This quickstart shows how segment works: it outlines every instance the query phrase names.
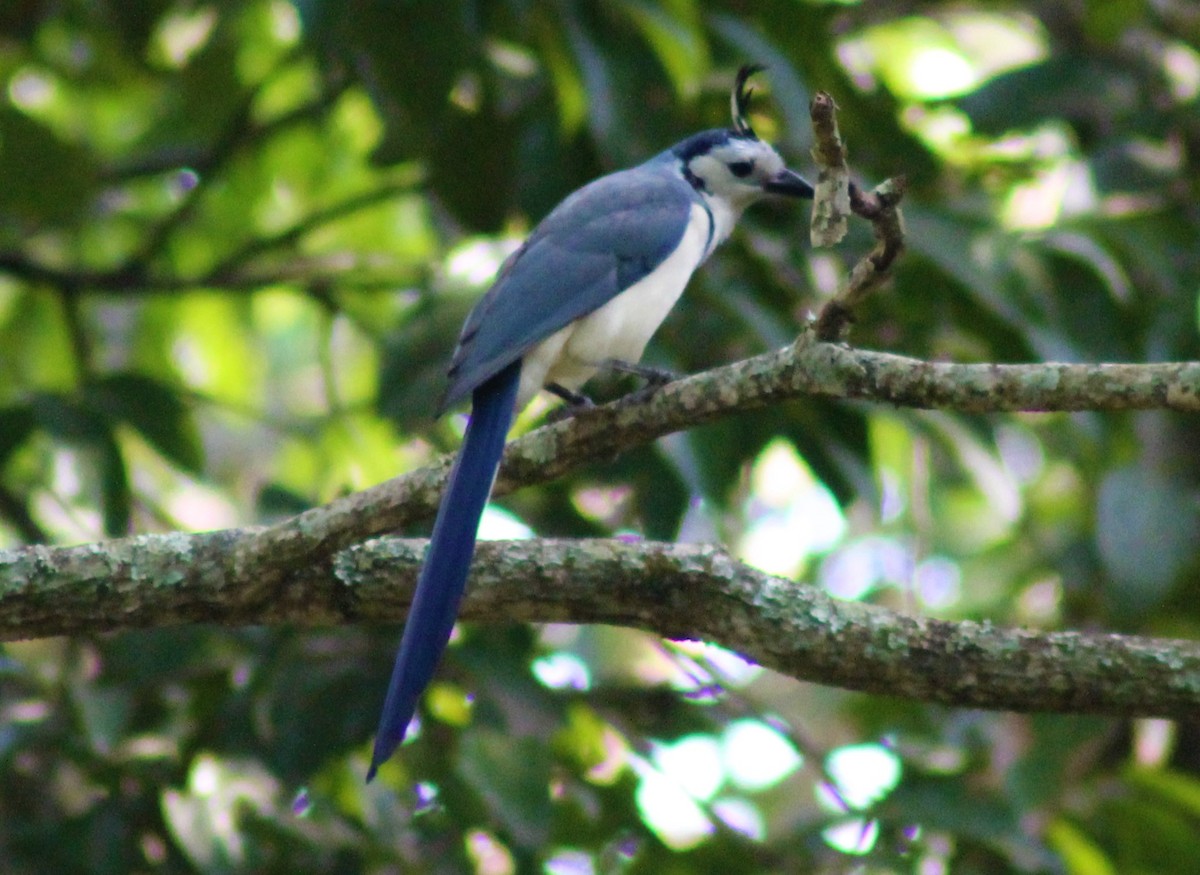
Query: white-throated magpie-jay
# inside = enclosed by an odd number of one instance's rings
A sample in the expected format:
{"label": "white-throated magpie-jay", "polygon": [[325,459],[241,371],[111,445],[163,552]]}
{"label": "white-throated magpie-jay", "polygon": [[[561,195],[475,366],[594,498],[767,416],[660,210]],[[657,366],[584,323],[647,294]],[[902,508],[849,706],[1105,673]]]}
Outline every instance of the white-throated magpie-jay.
{"label": "white-throated magpie-jay", "polygon": [[601,177],[570,195],[547,216],[502,267],[495,282],[467,318],[449,369],[449,383],[440,411],[471,395],[472,412],[463,443],[448,480],[401,643],[378,728],[368,780],[399,745],[449,638],[468,575],[481,514],[488,499],[513,417],[544,387],[569,400],[583,401],[576,391],[600,369],[614,362],[634,364],[695,271],[730,233],[745,207],[768,194],[812,198],[813,187],[786,166],[772,146],[758,139],[746,118],[747,78],[760,68],[742,67],[732,94],[733,127],[700,132],[636,167]]}

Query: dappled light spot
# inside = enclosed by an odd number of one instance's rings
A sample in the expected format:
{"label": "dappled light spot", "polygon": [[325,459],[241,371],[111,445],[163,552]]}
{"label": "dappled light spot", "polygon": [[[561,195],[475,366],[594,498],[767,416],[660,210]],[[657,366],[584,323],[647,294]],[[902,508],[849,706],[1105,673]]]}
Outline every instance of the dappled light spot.
{"label": "dappled light spot", "polygon": [[716,739],[707,735],[689,735],[670,744],[655,744],[651,759],[658,770],[693,799],[708,800],[714,796],[725,780],[720,748]]}
{"label": "dappled light spot", "polygon": [[533,662],[531,668],[535,676],[542,684],[551,689],[567,689],[579,691],[585,691],[591,688],[591,678],[588,664],[574,654],[560,651],[540,658]]}
{"label": "dappled light spot", "polygon": [[592,856],[584,851],[571,849],[561,849],[553,852],[544,865],[543,872],[547,875],[593,875],[597,872]]}
{"label": "dappled light spot", "polygon": [[803,759],[792,743],[776,729],[758,720],[746,719],[731,723],[723,733],[721,745],[722,759],[726,772],[733,783],[746,790],[759,791],[773,787],[801,766]]}
{"label": "dappled light spot", "polygon": [[481,518],[478,535],[478,540],[515,540],[532,538],[534,531],[515,514],[498,505],[490,504],[485,507]]}
{"label": "dappled light spot", "polygon": [[492,834],[483,830],[472,830],[465,837],[467,853],[475,864],[474,875],[512,875],[516,872],[515,862],[507,848]]}
{"label": "dappled light spot", "polygon": [[908,74],[914,96],[925,98],[945,97],[965,92],[976,84],[976,78],[970,65],[960,53],[947,48],[933,47],[916,52],[911,59]]}
{"label": "dappled light spot", "polygon": [[755,462],[751,475],[751,495],[746,505],[749,524],[739,544],[738,553],[748,563],[766,572],[786,576],[795,576],[811,556],[828,549],[840,539],[846,527],[845,519],[828,489],[818,481],[790,443],[775,440],[766,447]]}
{"label": "dappled light spot", "polygon": [[640,773],[640,780],[636,793],[637,804],[644,822],[665,844],[676,850],[684,850],[696,846],[713,833],[715,827],[693,798],[677,783],[657,770],[647,766]]}
{"label": "dappled light spot", "polygon": [[896,754],[879,744],[860,744],[841,747],[830,753],[826,761],[827,772],[836,783],[839,797],[854,809],[863,810],[885,798],[899,783],[901,775],[901,763]]}
{"label": "dappled light spot", "polygon": [[494,240],[483,238],[478,238],[463,242],[451,252],[446,261],[446,274],[448,279],[474,287],[480,286],[491,281],[506,258],[517,249],[521,241],[517,239]]}
{"label": "dappled light spot", "polygon": [[822,836],[829,845],[846,854],[864,855],[869,853],[874,849],[879,833],[879,825],[877,820],[850,819],[833,825],[823,830]]}
{"label": "dappled light spot", "polygon": [[715,799],[711,806],[713,812],[726,826],[749,839],[762,842],[766,836],[766,825],[761,812],[751,801],[738,797]]}

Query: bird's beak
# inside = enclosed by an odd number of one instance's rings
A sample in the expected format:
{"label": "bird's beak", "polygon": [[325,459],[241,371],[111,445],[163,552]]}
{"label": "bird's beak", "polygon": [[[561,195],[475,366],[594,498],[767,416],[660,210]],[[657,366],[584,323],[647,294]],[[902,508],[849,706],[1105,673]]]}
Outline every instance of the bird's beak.
{"label": "bird's beak", "polygon": [[801,176],[789,169],[785,168],[777,174],[766,181],[762,188],[768,193],[799,198],[812,199],[814,195],[813,187]]}

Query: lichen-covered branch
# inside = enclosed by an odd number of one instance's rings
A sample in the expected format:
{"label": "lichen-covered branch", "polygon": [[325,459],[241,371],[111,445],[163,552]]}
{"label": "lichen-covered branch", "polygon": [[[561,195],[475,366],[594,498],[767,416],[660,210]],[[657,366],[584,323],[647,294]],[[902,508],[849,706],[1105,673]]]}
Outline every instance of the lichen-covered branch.
{"label": "lichen-covered branch", "polygon": [[[1200,362],[1095,365],[1052,363],[1017,365],[935,363],[819,342],[806,333],[794,345],[670,383],[639,404],[614,403],[587,410],[567,421],[546,426],[509,444],[496,486],[497,495],[522,486],[550,481],[589,462],[607,459],[662,436],[767,405],[813,397],[865,400],[916,408],[943,408],[972,412],[1168,409],[1200,412]],[[347,546],[397,529],[433,514],[451,461],[448,456],[430,466],[331,503],[237,541],[236,565],[268,595],[276,576],[292,568],[325,560]]]}
{"label": "lichen-covered branch", "polygon": [[[630,624],[675,637],[709,637],[793,676],[859,689],[985,707],[1179,715],[1200,705],[1197,645],[1109,636],[1043,635],[906,617],[861,605],[837,603],[806,587],[758,574],[707,548],[583,541],[572,544],[483,544],[466,616]],[[267,528],[141,537],[69,548],[30,547],[0,552],[0,640],[194,622],[324,624],[401,618],[424,542],[391,540],[353,546],[432,513],[449,465],[447,459]],[[643,403],[611,403],[531,433],[510,444],[496,489],[501,492],[552,479],[593,460],[604,459],[668,433],[765,405],[812,397],[871,400],[911,407],[942,407],[973,412],[1160,409],[1200,412],[1200,363],[979,365],[934,363],[818,342],[808,333],[793,346],[668,384]]]}
{"label": "lichen-covered branch", "polygon": [[905,226],[899,206],[907,188],[907,180],[901,177],[886,180],[871,191],[864,191],[850,181],[846,146],[839,133],[836,117],[837,104],[829,94],[819,91],[811,101],[810,112],[814,135],[813,157],[818,166],[818,180],[815,188],[810,237],[814,246],[833,246],[842,240],[847,230],[847,219],[850,212],[871,222],[877,244],[853,266],[846,280],[835,296],[825,303],[815,321],[813,331],[819,341],[833,342],[844,340],[854,317],[854,311],[868,295],[880,287],[890,276],[905,247]]}
{"label": "lichen-covered branch", "polygon": [[810,241],[814,247],[833,247],[844,238],[848,229],[847,219],[851,209],[850,182],[845,145],[841,138],[836,121],[836,105],[831,95],[820,90],[814,96],[810,105],[810,117],[813,125],[814,141],[811,153],[819,171],[814,191],[812,220],[810,226]]}
{"label": "lichen-covered branch", "polygon": [[855,309],[873,292],[880,288],[891,275],[894,267],[905,248],[905,227],[899,204],[907,188],[907,180],[903,177],[886,180],[870,192],[864,192],[851,184],[850,196],[853,212],[870,220],[877,245],[856,262],[839,292],[823,306],[814,326],[814,334],[819,341],[833,342],[844,340],[853,321]]}
{"label": "lichen-covered branch", "polygon": [[[863,691],[960,706],[1010,710],[1181,717],[1200,710],[1200,644],[1107,634],[1046,633],[908,616],[874,606],[834,600],[818,589],[760,573],[709,546],[600,540],[481,542],[463,618],[621,624],[671,637],[713,640],[792,677]],[[329,565],[299,567],[283,577],[273,599],[263,603],[229,571],[226,559],[231,533],[139,537],[97,545],[0,552],[0,638],[106,631],[180,623],[328,625],[337,623],[399,621],[407,610],[425,541],[390,538],[375,540],[343,552]]]}

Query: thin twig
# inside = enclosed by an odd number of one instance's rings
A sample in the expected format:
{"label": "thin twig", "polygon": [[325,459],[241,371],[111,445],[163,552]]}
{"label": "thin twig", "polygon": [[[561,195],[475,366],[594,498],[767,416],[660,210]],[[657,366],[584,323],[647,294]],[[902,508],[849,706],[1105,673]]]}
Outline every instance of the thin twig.
{"label": "thin twig", "polygon": [[904,176],[886,180],[870,192],[864,193],[853,185],[850,190],[851,205],[855,214],[871,220],[877,242],[875,247],[855,264],[844,286],[823,308],[816,321],[814,331],[818,340],[832,342],[843,340],[853,320],[854,311],[869,294],[881,286],[890,275],[895,262],[904,250],[904,223],[898,206],[907,186]]}
{"label": "thin twig", "polygon": [[209,271],[205,277],[197,281],[198,285],[220,285],[223,279],[237,275],[239,268],[260,254],[294,244],[304,236],[329,223],[359,211],[385,202],[403,194],[411,193],[414,189],[414,181],[406,181],[385,183],[377,188],[357,194],[313,212],[286,229],[273,235],[255,238],[237,249]]}
{"label": "thin twig", "polygon": [[847,216],[851,212],[872,222],[877,245],[854,266],[843,288],[822,309],[814,328],[817,340],[834,342],[843,340],[852,322],[855,308],[886,280],[904,248],[904,226],[899,204],[906,189],[906,180],[902,177],[886,180],[872,191],[864,192],[850,181],[845,145],[840,136],[836,120],[836,105],[831,96],[819,91],[809,107],[816,141],[811,152],[819,167],[810,235],[814,246],[830,246],[842,241],[847,229]]}

